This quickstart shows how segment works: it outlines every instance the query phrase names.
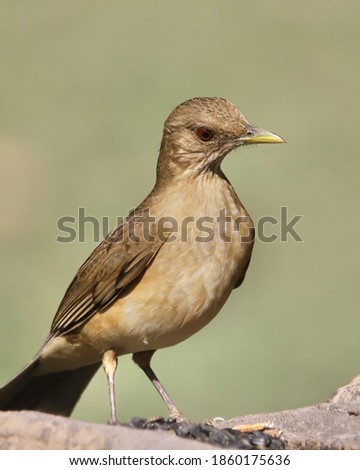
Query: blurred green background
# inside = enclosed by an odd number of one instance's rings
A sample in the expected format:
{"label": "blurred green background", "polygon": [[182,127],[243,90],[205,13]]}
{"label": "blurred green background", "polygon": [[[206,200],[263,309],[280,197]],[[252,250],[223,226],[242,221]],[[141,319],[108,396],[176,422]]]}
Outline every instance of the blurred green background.
{"label": "blurred green background", "polygon": [[[97,217],[107,216],[115,223],[116,216],[124,215],[147,195],[154,182],[155,166],[164,120],[175,105],[194,96],[222,96],[235,103],[252,123],[281,134],[289,142],[282,146],[260,146],[235,152],[227,158],[222,167],[255,221],[266,215],[278,217],[281,205],[289,207],[289,216],[304,215],[296,227],[304,242],[257,242],[247,278],[210,325],[184,343],[156,354],[152,365],[180,409],[191,419],[219,416],[227,417],[298,407],[322,401],[360,371],[359,312],[359,155],[358,146],[360,95],[360,3],[356,0],[339,1],[235,0],[69,1],[11,1],[1,1],[0,145],[1,275],[0,384],[4,382],[29,360],[45,338],[58,305],[75,272],[94,247],[90,230],[86,242],[57,243],[57,220],[64,215],[76,216],[79,207],[85,207],[87,214]],[[166,409],[145,376],[127,356],[119,359],[117,392],[120,420],[166,414]],[[108,401],[105,378],[101,370],[84,394],[73,416],[88,421],[105,422],[108,418]]]}

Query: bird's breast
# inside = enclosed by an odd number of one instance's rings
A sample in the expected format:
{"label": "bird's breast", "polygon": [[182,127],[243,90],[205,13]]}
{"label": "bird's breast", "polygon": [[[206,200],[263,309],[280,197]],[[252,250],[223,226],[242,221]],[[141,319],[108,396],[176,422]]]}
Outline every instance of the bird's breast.
{"label": "bird's breast", "polygon": [[[215,187],[208,193],[207,197],[194,191],[187,194],[175,194],[172,200],[167,200],[166,206],[173,209],[166,211],[157,207],[156,222],[166,240],[136,286],[126,295],[117,300],[107,311],[96,314],[89,323],[93,331],[98,321],[98,342],[111,340],[120,354],[170,346],[187,338],[207,324],[218,312],[226,301],[238,279],[246,269],[251,253],[253,241],[253,223],[228,182],[220,188]],[[84,333],[88,330],[85,324]]]}

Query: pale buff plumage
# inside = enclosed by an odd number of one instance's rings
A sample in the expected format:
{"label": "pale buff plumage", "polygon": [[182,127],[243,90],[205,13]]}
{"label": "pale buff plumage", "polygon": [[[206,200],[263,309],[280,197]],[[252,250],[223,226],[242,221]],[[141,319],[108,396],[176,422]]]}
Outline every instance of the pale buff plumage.
{"label": "pale buff plumage", "polygon": [[[51,333],[36,357],[24,371],[0,390],[0,409],[38,409],[68,415],[102,360],[109,379],[112,409],[112,420],[116,420],[113,380],[116,364],[116,356],[130,353],[151,379],[175,417],[182,417],[150,368],[150,359],[155,350],[176,344],[186,339],[210,322],[225,303],[233,288],[240,286],[244,277],[250,260],[254,237],[253,224],[231,185],[219,168],[223,159],[232,149],[245,144],[284,141],[274,134],[252,127],[232,104],[220,98],[197,98],[181,104],[171,113],[164,126],[164,134],[158,161],[156,185],[148,197],[134,212],[140,218],[147,209],[155,221],[150,228],[155,241],[148,242],[141,223],[135,224],[131,218],[121,227],[115,230],[99,246],[80,269],[65,295],[53,322]],[[58,392],[46,391],[32,402],[23,398],[22,389],[33,386],[32,379],[41,383],[41,378],[52,377],[58,386],[70,380],[63,377],[65,371],[70,371],[77,383],[66,404],[59,404]],[[179,223],[178,231],[165,232],[165,237],[159,237],[159,221],[165,217],[170,217]],[[212,239],[204,242],[204,233],[196,225],[196,221],[205,217],[205,227],[212,233]],[[217,219],[222,209],[227,219],[225,234]],[[128,234],[133,231],[140,239],[136,244]],[[194,221],[188,223],[180,230],[181,223],[186,219]],[[75,379],[77,370],[81,379]]]}
{"label": "pale buff plumage", "polygon": [[[164,188],[161,196],[152,207],[152,214],[158,218],[168,216],[178,221],[182,221],[187,217],[193,217],[195,221],[202,217],[210,217],[215,220],[210,226],[214,231],[214,239],[208,242],[194,242],[195,237],[204,237],[204,233],[197,229],[194,222],[187,223],[187,235],[174,233],[175,240],[164,244],[144,274],[141,280],[129,294],[115,301],[105,312],[97,313],[84,325],[79,333],[75,333],[76,341],[72,335],[58,338],[49,342],[40,355],[40,363],[44,362],[44,370],[54,370],[74,367],[73,350],[66,347],[66,343],[82,345],[85,354],[80,354],[79,366],[98,361],[104,351],[114,349],[118,355],[167,347],[183,341],[208,323],[218,312],[224,304],[250,257],[253,241],[241,242],[241,238],[248,238],[253,224],[228,182],[216,174],[209,177],[205,174],[192,182],[192,191],[180,198],[178,184]],[[232,242],[222,242],[219,233],[219,225],[216,220],[222,208],[226,208],[226,215],[233,220],[241,216],[248,221],[240,224],[241,231],[234,231],[232,223],[227,224],[227,235]],[[51,364],[55,344],[58,344],[60,359],[57,368]],[[209,190],[208,200],[202,196]],[[68,355],[68,367],[63,361]],[[171,214],[167,208],[168,203],[172,209]],[[180,236],[189,240],[183,242]]]}

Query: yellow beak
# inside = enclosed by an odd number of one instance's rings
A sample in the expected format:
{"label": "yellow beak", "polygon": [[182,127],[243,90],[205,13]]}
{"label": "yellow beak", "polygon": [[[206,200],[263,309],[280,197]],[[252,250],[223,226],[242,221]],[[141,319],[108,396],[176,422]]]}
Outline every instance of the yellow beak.
{"label": "yellow beak", "polygon": [[286,142],[283,138],[278,135],[260,128],[253,127],[249,126],[247,132],[244,136],[239,139],[240,142],[243,142],[243,144],[250,144],[271,143],[284,143]]}

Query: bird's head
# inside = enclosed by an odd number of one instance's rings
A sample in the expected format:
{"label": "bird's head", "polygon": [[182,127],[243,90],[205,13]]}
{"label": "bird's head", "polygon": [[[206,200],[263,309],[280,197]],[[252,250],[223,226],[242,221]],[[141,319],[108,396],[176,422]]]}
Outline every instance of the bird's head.
{"label": "bird's head", "polygon": [[207,171],[217,172],[224,157],[232,150],[243,145],[263,143],[283,143],[284,139],[273,133],[250,125],[238,109],[230,102],[221,98],[202,97],[190,99],[177,106],[171,113],[165,122],[164,131],[158,165],[158,177],[170,174],[174,176],[182,174],[196,175]]}

